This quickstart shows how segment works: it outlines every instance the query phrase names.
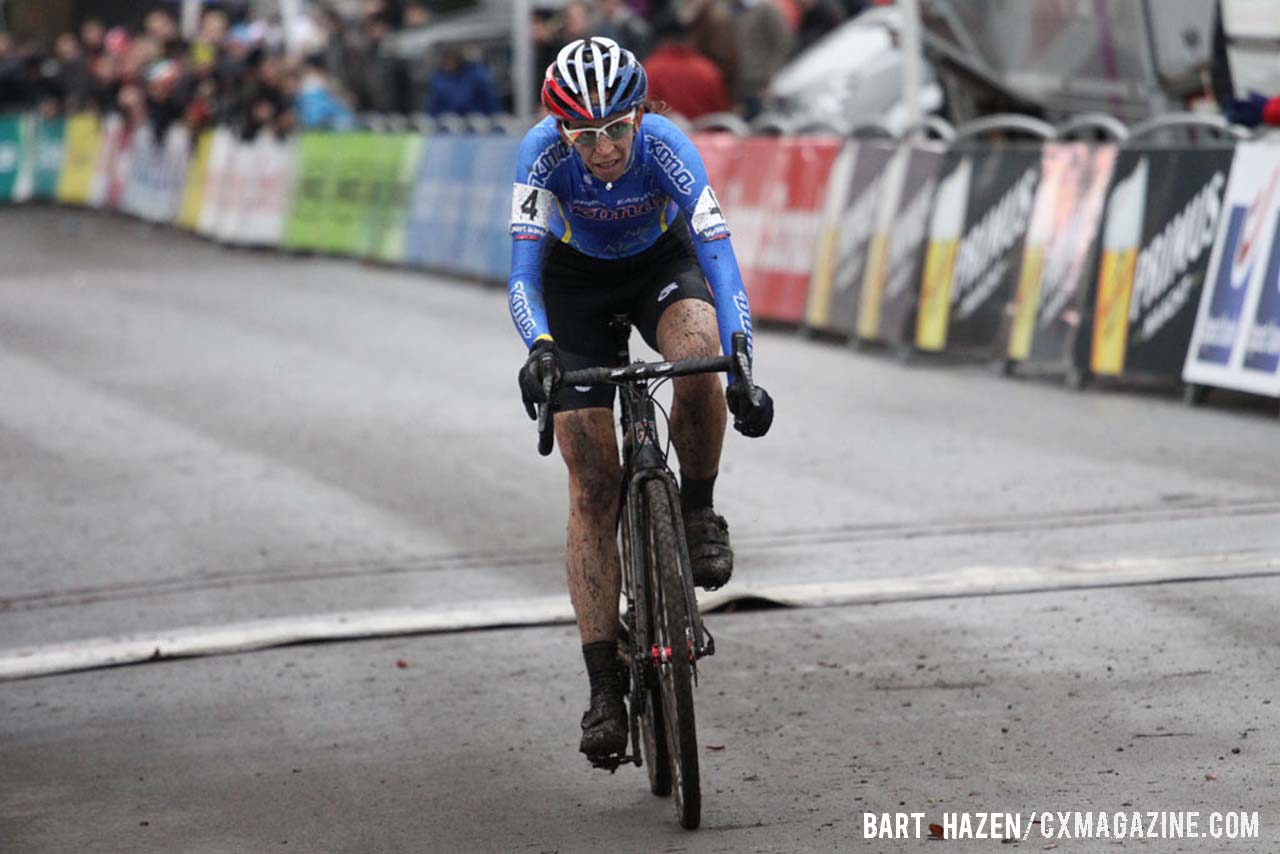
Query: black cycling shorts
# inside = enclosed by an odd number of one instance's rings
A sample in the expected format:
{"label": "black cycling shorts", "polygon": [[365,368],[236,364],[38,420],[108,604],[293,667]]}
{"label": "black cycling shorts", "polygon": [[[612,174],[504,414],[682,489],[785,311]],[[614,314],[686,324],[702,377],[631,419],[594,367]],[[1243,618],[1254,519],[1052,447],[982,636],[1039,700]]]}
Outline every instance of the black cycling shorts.
{"label": "black cycling shorts", "polygon": [[[684,299],[697,299],[714,305],[714,300],[696,257],[686,224],[679,219],[652,247],[625,259],[601,259],[584,254],[557,242],[544,259],[542,273],[544,302],[550,331],[558,347],[562,369],[567,370],[614,365],[615,347],[609,324],[616,314],[626,314],[648,344],[657,351],[656,331],[660,317],[667,308]],[[616,389],[611,383],[588,387],[563,386],[556,397],[556,410],[564,411],[593,407],[612,407]]]}

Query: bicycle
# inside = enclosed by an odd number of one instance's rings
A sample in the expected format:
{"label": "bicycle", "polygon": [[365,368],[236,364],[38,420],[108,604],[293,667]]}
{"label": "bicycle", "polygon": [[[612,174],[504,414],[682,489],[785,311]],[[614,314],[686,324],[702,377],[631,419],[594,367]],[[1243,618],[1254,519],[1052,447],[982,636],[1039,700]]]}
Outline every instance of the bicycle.
{"label": "bicycle", "polygon": [[[622,590],[625,606],[621,617],[620,654],[628,669],[631,754],[591,758],[593,765],[615,772],[621,764],[647,765],[650,790],[660,798],[673,794],[677,819],[685,829],[696,829],[701,821],[701,795],[693,696],[698,660],[715,652],[715,640],[703,625],[697,605],[679,501],[678,483],[667,462],[670,446],[660,448],[654,393],[669,378],[704,373],[733,371],[750,386],[751,374],[745,334],[737,333],[732,337],[732,355],[655,363],[631,362],[629,351],[630,320],[620,314],[610,323],[616,344],[615,366],[565,372],[559,383],[584,386],[608,382],[620,386],[620,424],[623,437],[620,518]],[[548,456],[554,447],[553,408],[545,403],[537,408],[538,450]],[[551,380],[543,384],[548,402],[554,398]]]}

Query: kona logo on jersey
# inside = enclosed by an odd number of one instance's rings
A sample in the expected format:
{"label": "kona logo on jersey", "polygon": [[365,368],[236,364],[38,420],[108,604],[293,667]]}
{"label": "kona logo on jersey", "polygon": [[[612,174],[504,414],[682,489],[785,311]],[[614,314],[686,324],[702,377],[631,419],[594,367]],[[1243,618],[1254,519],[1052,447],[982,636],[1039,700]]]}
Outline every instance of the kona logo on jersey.
{"label": "kona logo on jersey", "polygon": [[1138,255],[1129,315],[1131,324],[1144,314],[1148,315],[1143,324],[1142,339],[1149,339],[1174,316],[1189,298],[1192,281],[1178,282],[1195,262],[1213,245],[1222,208],[1222,193],[1227,179],[1219,171]]}
{"label": "kona logo on jersey", "polygon": [[695,177],[672,148],[656,137],[649,137],[648,141],[655,161],[680,192],[685,195],[691,195],[695,181]]}
{"label": "kona logo on jersey", "polygon": [[537,187],[544,187],[547,180],[554,171],[571,153],[569,146],[560,139],[554,144],[544,150],[534,162],[528,176],[527,183]]}
{"label": "kona logo on jersey", "polygon": [[749,357],[753,352],[753,334],[749,301],[745,291],[739,290],[733,297],[733,302],[738,314],[738,320],[747,337],[748,353]]}
{"label": "kona logo on jersey", "polygon": [[523,282],[518,280],[511,285],[509,295],[509,305],[513,320],[522,337],[527,341],[533,338],[536,330],[536,325]]}
{"label": "kona logo on jersey", "polygon": [[570,202],[569,209],[571,214],[578,217],[595,221],[610,222],[645,216],[661,208],[666,203],[666,196],[654,195],[636,202],[605,206],[597,202]]}
{"label": "kona logo on jersey", "polygon": [[662,302],[678,288],[678,282],[671,282],[662,289],[658,295],[657,302]]}

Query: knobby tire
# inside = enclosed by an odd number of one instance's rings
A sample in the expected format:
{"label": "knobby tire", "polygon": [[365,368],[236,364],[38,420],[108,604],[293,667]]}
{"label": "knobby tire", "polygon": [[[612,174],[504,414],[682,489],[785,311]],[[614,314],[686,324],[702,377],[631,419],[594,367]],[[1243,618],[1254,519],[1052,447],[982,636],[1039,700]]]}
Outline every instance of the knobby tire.
{"label": "knobby tire", "polygon": [[685,597],[686,546],[680,539],[675,515],[678,511],[667,483],[656,477],[644,486],[648,552],[647,566],[652,581],[650,592],[655,644],[673,649],[670,660],[658,664],[662,719],[665,728],[677,819],[685,829],[694,829],[699,826],[701,810],[700,781],[692,687],[693,659],[691,622]]}

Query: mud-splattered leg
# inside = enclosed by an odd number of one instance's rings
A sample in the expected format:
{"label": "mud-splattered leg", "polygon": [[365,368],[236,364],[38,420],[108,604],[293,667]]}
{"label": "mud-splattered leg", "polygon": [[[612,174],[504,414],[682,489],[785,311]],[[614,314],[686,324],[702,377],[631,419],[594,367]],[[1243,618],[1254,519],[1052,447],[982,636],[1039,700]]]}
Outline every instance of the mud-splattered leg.
{"label": "mud-splattered leg", "polygon": [[620,590],[620,569],[616,530],[621,475],[619,457],[611,409],[591,408],[558,413],[555,418],[556,439],[569,472],[569,513],[566,542],[568,587],[583,644],[615,640],[618,634],[618,610]]}
{"label": "mud-splattered leg", "polygon": [[[670,423],[671,435],[677,450],[682,476],[702,480],[715,476],[718,471],[727,418],[722,375],[704,374],[674,379],[674,400]],[[657,330],[659,348],[665,360],[720,356],[715,310],[711,304],[694,299],[685,299],[674,304],[661,315]]]}

